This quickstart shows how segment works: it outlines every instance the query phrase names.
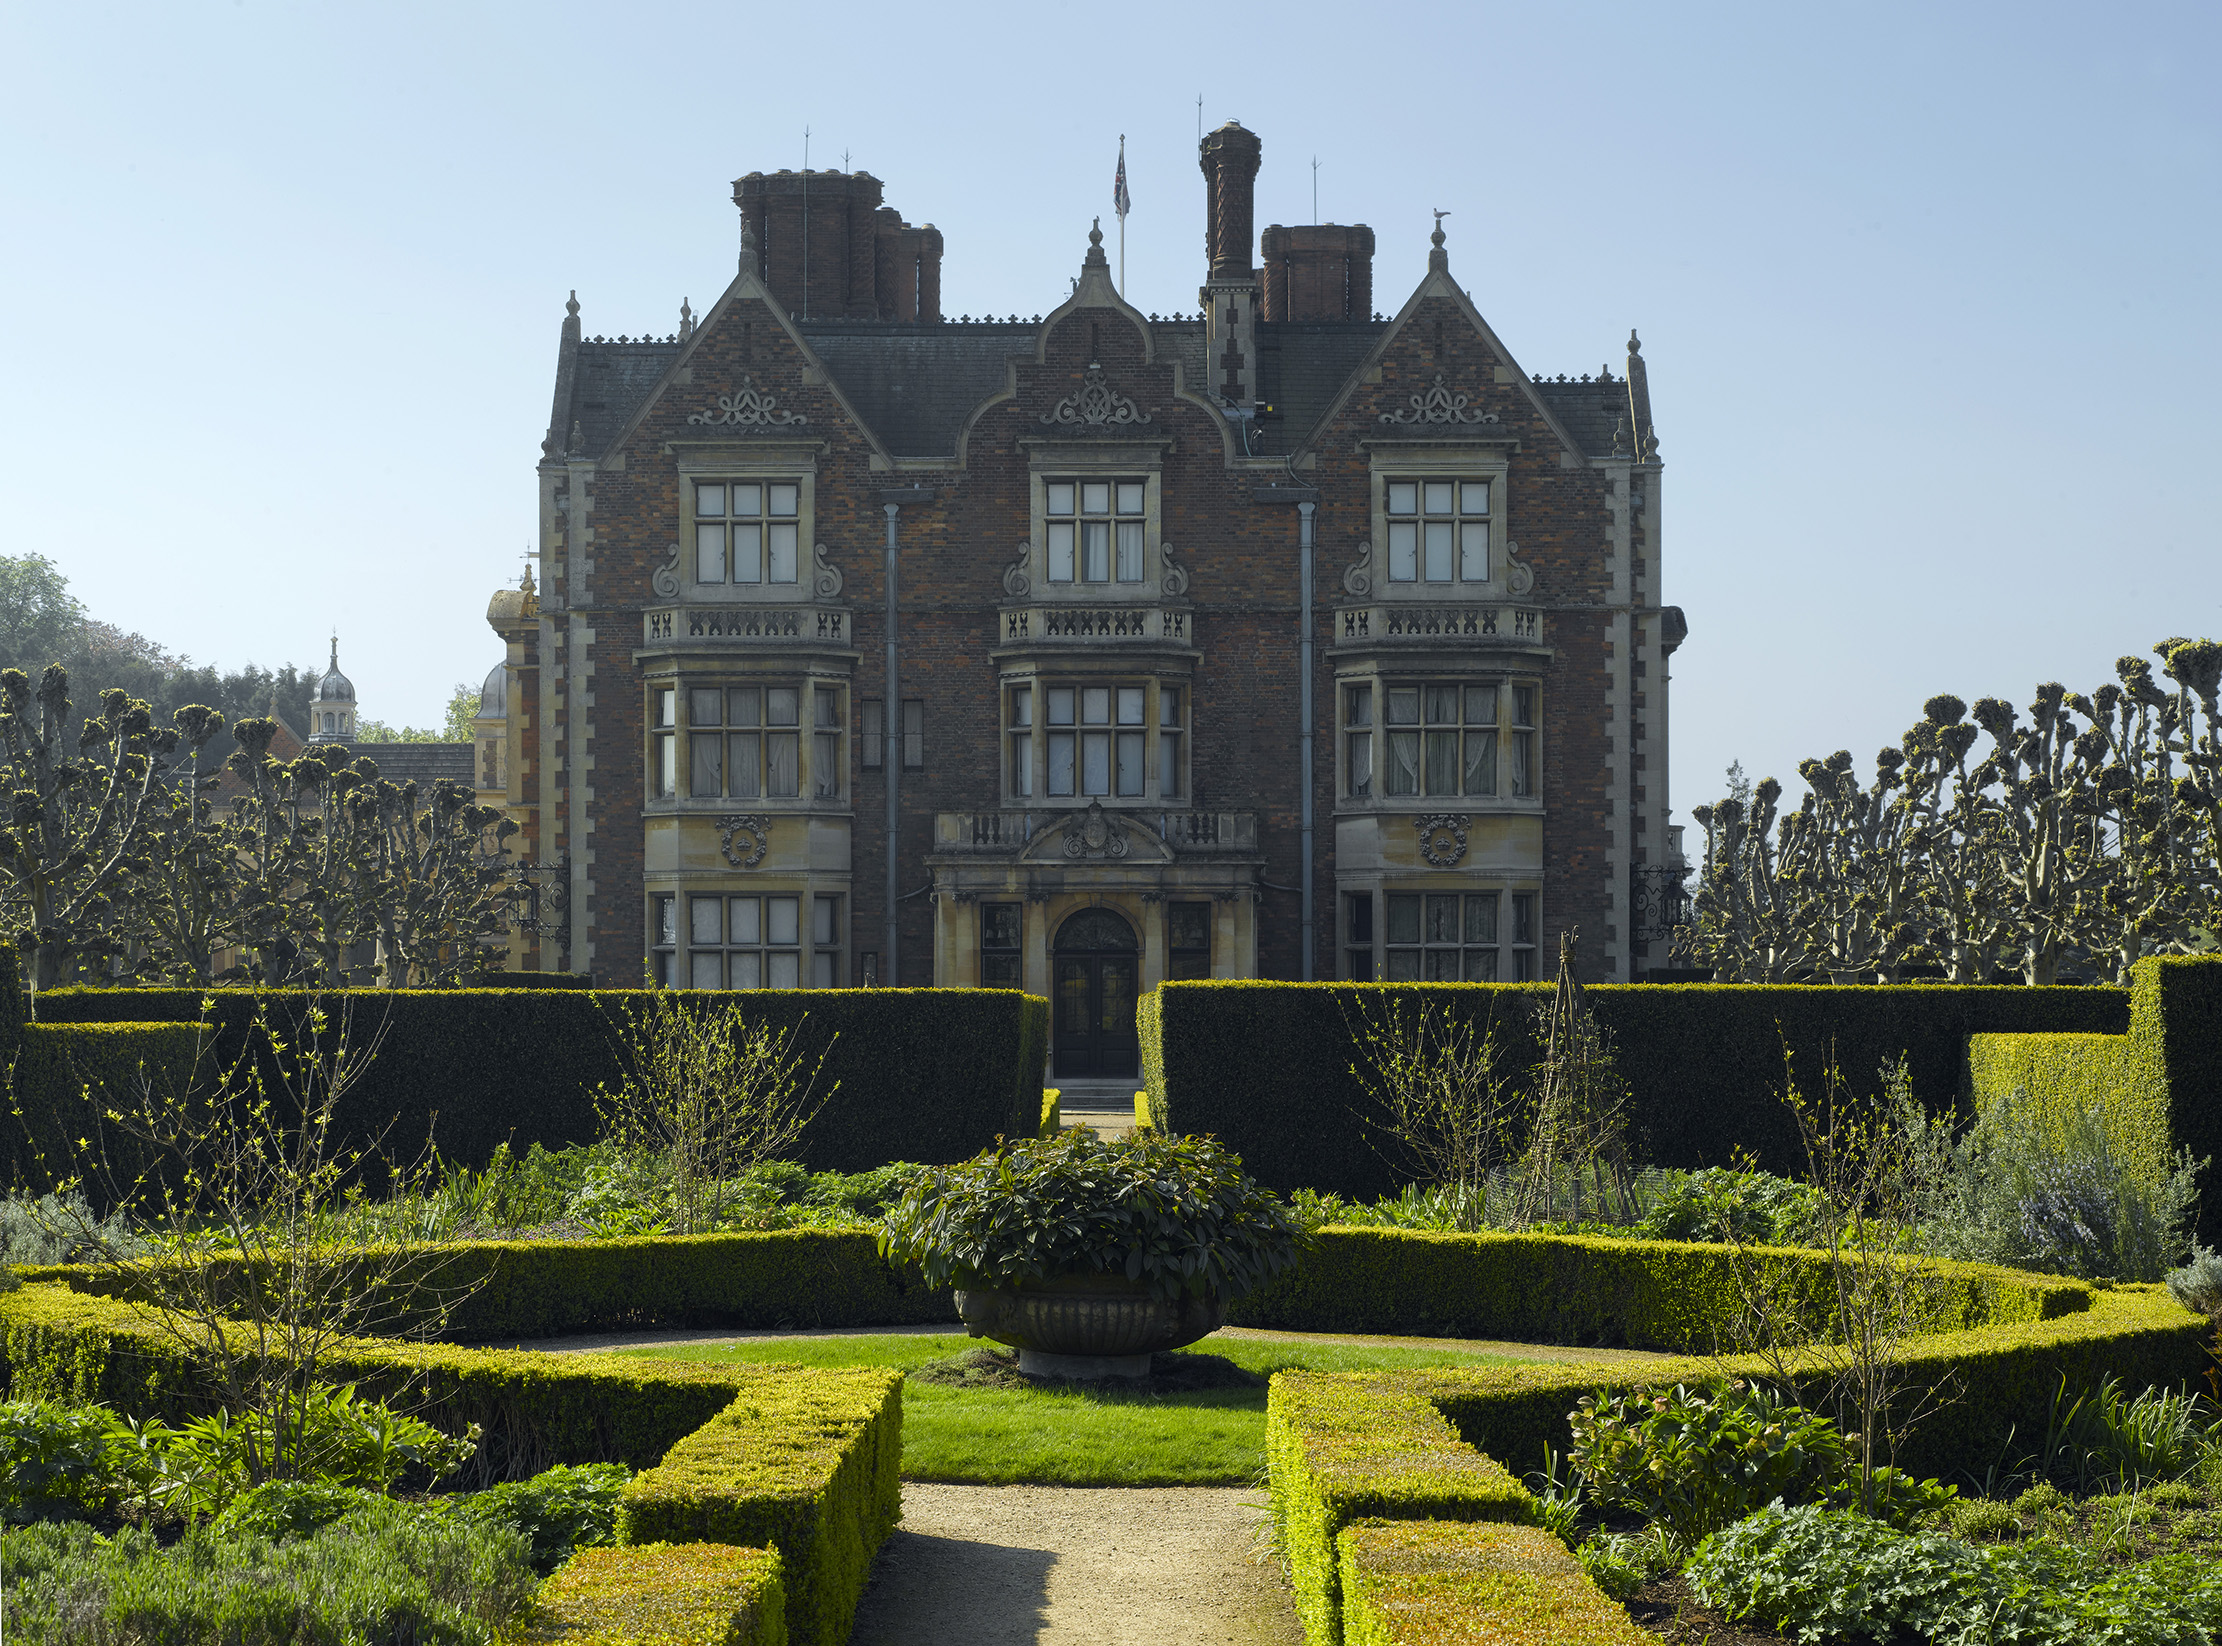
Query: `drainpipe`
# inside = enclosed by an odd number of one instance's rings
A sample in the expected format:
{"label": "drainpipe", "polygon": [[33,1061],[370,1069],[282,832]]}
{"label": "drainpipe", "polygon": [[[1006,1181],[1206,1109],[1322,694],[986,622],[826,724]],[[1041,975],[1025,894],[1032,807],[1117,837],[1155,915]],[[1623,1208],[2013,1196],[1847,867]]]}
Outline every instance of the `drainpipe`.
{"label": "drainpipe", "polygon": [[1300,655],[1301,894],[1302,981],[1313,981],[1315,970],[1314,859],[1314,593],[1315,501],[1299,501],[1301,610]]}
{"label": "drainpipe", "polygon": [[880,495],[886,519],[885,562],[885,678],[883,716],[885,803],[884,924],[882,978],[885,987],[899,987],[900,972],[898,931],[899,861],[898,855],[902,720],[899,686],[898,628],[898,515],[902,503],[929,501],[934,493],[928,488],[884,489]]}

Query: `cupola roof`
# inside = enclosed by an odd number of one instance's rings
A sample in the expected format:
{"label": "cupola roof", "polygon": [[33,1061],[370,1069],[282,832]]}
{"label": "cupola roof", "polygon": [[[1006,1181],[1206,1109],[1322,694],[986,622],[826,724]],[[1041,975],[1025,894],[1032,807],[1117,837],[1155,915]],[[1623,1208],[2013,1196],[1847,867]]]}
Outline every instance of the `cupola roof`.
{"label": "cupola roof", "polygon": [[336,634],[332,637],[330,662],[327,673],[319,682],[311,698],[312,703],[342,703],[353,704],[356,700],[356,691],[351,681],[340,671],[337,659],[337,643]]}

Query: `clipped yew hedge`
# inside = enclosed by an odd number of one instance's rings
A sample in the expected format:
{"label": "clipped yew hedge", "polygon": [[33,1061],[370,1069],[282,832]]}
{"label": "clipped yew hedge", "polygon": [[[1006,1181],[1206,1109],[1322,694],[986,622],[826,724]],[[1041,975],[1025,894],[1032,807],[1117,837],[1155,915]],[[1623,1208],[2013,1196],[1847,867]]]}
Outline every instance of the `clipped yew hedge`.
{"label": "clipped yew hedge", "polygon": [[[535,1141],[551,1149],[591,1141],[597,1134],[595,1088],[618,1077],[610,1017],[640,992],[563,989],[336,991],[320,997],[330,1019],[348,1023],[351,1043],[377,1050],[343,1105],[341,1129],[354,1138],[384,1136],[405,1155],[431,1135],[449,1160],[481,1165],[505,1141],[520,1155]],[[749,1020],[793,1027],[805,1057],[825,1056],[819,1089],[838,1088],[802,1141],[801,1158],[814,1169],[861,1172],[898,1159],[940,1164],[970,1157],[999,1134],[1030,1135],[1039,1127],[1049,1003],[1011,990],[759,990],[735,995]],[[308,997],[292,991],[63,988],[38,996],[41,1023],[194,1022],[209,1000],[214,1036],[204,1067],[229,1067],[248,1043],[259,1002],[288,1027],[299,1022]]]}
{"label": "clipped yew hedge", "polygon": [[[1801,1176],[1805,1166],[1794,1123],[1781,1100],[1787,1044],[1801,1085],[1816,1093],[1831,1057],[1855,1092],[1875,1090],[1878,1069],[1904,1055],[1923,1100],[1941,1109],[1960,1102],[1970,1033],[2050,1031],[2120,1034],[2129,1024],[2129,991],[2080,987],[1600,985],[1584,992],[1600,1023],[1610,1031],[1633,1094],[1633,1124],[1641,1158],[1670,1167],[1726,1165],[1746,1149],[1768,1170]],[[1139,1020],[1144,1078],[1151,1112],[1182,1132],[1216,1134],[1238,1152],[1253,1175],[1277,1191],[1308,1187],[1365,1200],[1396,1192],[1404,1179],[1363,1117],[1368,1106],[1354,1074],[1362,1012],[1392,1000],[1433,1001],[1493,1027],[1508,1071],[1523,1081],[1542,1054],[1534,1033],[1536,1008],[1551,992],[1546,984],[1315,984],[1213,981],[1167,983],[1141,1000]],[[2206,1123],[2222,1133],[2222,1115]]]}

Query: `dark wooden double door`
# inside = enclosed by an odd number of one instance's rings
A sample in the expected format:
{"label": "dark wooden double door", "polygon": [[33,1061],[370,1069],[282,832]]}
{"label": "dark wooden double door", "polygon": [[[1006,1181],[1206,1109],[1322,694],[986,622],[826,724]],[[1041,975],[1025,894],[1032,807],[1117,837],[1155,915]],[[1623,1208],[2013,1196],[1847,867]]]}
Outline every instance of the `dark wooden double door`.
{"label": "dark wooden double door", "polygon": [[1054,1075],[1061,1080],[1135,1078],[1139,1067],[1135,1012],[1138,989],[1138,957],[1133,930],[1110,910],[1092,909],[1077,913],[1060,928],[1053,953]]}

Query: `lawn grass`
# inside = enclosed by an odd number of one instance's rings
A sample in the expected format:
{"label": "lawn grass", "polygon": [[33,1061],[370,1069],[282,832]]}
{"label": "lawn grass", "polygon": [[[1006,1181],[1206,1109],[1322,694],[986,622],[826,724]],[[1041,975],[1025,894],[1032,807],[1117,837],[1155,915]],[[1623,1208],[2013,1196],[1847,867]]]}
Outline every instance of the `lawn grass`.
{"label": "lawn grass", "polygon": [[[1140,1396],[1112,1383],[1031,1391],[972,1390],[913,1383],[904,1388],[903,1476],[910,1480],[974,1484],[1048,1484],[1076,1486],[1239,1485],[1251,1482],[1262,1465],[1266,1390],[1262,1386]],[[887,1334],[729,1344],[677,1345],[625,1352],[657,1358],[911,1369],[982,1346],[962,1334]],[[1517,1362],[1511,1357],[1430,1348],[1214,1337],[1194,1346],[1194,1352],[1218,1355],[1262,1377],[1279,1370],[1352,1371]]]}

